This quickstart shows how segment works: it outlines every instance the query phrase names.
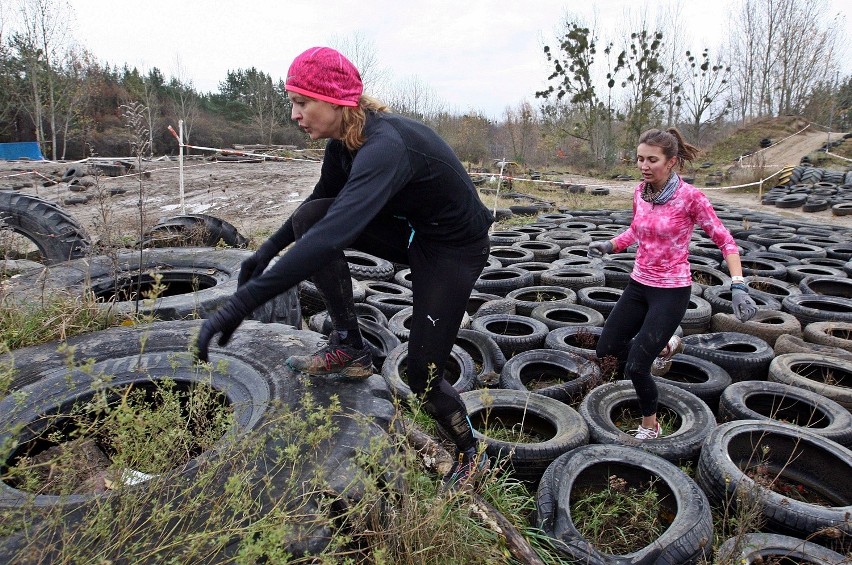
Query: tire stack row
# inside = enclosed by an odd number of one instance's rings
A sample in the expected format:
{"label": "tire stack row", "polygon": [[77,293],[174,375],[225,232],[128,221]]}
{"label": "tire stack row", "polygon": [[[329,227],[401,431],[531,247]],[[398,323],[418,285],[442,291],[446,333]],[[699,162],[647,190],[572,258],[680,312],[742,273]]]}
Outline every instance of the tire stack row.
{"label": "tire stack row", "polygon": [[[844,516],[852,510],[852,485],[833,479],[852,472],[852,272],[852,234],[845,230],[718,206],[717,212],[736,238],[759,312],[750,322],[739,322],[732,314],[729,277],[718,248],[697,229],[689,249],[694,281],[689,309],[681,324],[685,350],[674,357],[670,371],[658,379],[660,413],[674,419],[673,429],[656,441],[636,442],[618,419],[638,418],[638,403],[631,382],[608,379],[593,351],[604,322],[628,280],[634,256],[630,250],[601,259],[586,257],[587,244],[596,239],[609,239],[629,225],[629,212],[592,210],[540,214],[531,224],[493,232],[491,256],[469,300],[470,325],[460,331],[446,374],[467,404],[472,422],[492,458],[503,458],[518,478],[537,485],[538,523],[567,557],[610,562],[579,536],[568,511],[571,484],[604,484],[613,473],[638,487],[655,478],[673,519],[664,536],[633,556],[640,562],[692,563],[709,556],[713,533],[709,507],[731,504],[748,484],[751,496],[764,498],[768,534],[756,534],[746,542],[723,544],[719,551],[773,555],[785,544],[814,555],[851,550],[852,525]],[[411,397],[404,374],[408,321],[411,315],[409,270],[348,250],[365,334],[376,352],[377,367],[396,396]],[[783,489],[760,486],[748,456],[761,458],[784,488],[795,476],[795,487],[819,497],[820,505],[782,494]],[[489,437],[488,424],[498,419],[507,428],[523,429],[530,437],[513,441]],[[326,314],[320,311],[311,318],[310,329],[329,331]],[[677,465],[697,464],[697,479],[690,479]]]}
{"label": "tire stack row", "polygon": [[805,212],[817,212],[830,209],[834,215],[847,215],[852,213],[852,171],[843,171],[829,170],[805,165],[801,165],[794,168],[786,184],[779,185],[770,189],[762,199],[762,204],[791,209],[800,208]]}

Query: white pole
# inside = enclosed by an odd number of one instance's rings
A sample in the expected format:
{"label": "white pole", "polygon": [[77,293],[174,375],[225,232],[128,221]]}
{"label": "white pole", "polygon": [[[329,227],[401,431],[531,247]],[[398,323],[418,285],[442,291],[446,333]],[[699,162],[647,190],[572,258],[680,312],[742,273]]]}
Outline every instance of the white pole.
{"label": "white pole", "polygon": [[181,213],[186,215],[184,188],[184,174],[183,170],[184,160],[184,155],[183,124],[183,120],[179,120],[179,189]]}
{"label": "white pole", "polygon": [[[496,212],[500,189],[502,183],[502,179],[504,170],[506,163],[505,157],[499,162],[500,166],[500,169],[496,192],[495,193],[493,213],[496,221]],[[490,227],[490,231],[493,231],[494,225],[493,223]]]}

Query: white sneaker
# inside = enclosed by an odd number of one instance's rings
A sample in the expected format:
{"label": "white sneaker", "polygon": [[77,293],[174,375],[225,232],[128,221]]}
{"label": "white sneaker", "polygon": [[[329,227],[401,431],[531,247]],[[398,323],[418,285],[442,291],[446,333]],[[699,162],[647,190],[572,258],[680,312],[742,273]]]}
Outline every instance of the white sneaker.
{"label": "white sneaker", "polygon": [[678,336],[674,335],[668,340],[667,344],[654,360],[650,371],[652,375],[660,377],[665,375],[671,369],[672,359],[674,355],[683,351],[683,344],[681,340]]}
{"label": "white sneaker", "polygon": [[632,430],[631,432],[637,440],[641,440],[656,439],[662,436],[662,430],[659,421],[656,425],[655,429],[650,429],[644,427],[640,424],[637,430]]}
{"label": "white sneaker", "polygon": [[663,349],[657,356],[665,359],[669,359],[678,353],[682,352],[683,348],[683,344],[681,339],[676,335],[671,336],[666,345]]}

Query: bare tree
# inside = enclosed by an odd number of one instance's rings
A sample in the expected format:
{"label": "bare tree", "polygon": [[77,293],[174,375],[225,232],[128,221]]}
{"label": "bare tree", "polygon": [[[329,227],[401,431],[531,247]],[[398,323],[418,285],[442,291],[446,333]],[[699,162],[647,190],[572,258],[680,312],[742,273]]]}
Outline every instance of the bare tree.
{"label": "bare tree", "polygon": [[512,159],[520,163],[527,163],[529,157],[534,151],[536,142],[538,138],[539,122],[535,110],[529,102],[525,100],[518,104],[516,108],[507,107],[504,113],[504,128],[508,136],[512,151]]}
{"label": "bare tree", "polygon": [[689,78],[684,83],[682,98],[685,116],[688,120],[691,136],[696,142],[700,142],[704,130],[707,125],[722,118],[730,110],[730,98],[727,94],[729,87],[728,79],[732,68],[720,62],[712,60],[709,50],[705,48],[699,56],[687,51],[683,66]]}
{"label": "bare tree", "polygon": [[827,2],[823,0],[787,0],[782,2],[780,19],[782,28],[777,46],[777,62],[772,77],[774,85],[779,90],[779,98],[776,106],[778,114],[798,114],[804,108],[811,90],[822,82],[830,80],[837,66],[836,56],[840,27],[835,20],[838,16],[828,19],[827,14]]}
{"label": "bare tree", "polygon": [[395,112],[426,122],[433,120],[444,110],[444,104],[437,96],[433,89],[416,76],[411,76],[398,83],[394,87],[387,90],[384,100]]}
{"label": "bare tree", "polygon": [[658,119],[659,105],[665,70],[661,59],[664,47],[662,31],[650,31],[644,14],[637,24],[639,31],[633,31],[625,41],[625,76],[620,84],[626,89],[626,131],[628,144],[634,141],[646,129]]}
{"label": "bare tree", "polygon": [[[685,80],[681,63],[683,53],[685,49],[683,34],[676,32],[666,35],[660,58],[665,70],[665,80],[660,88],[661,94],[666,110],[665,123],[671,125],[675,124],[679,121],[680,106],[682,102],[682,91]],[[684,28],[682,13],[683,3],[676,2],[668,5],[659,15],[657,26],[661,30],[667,28],[677,30]]]}
{"label": "bare tree", "polygon": [[380,66],[378,59],[375,43],[360,32],[356,31],[352,35],[344,37],[334,36],[330,42],[331,46],[335,48],[346,56],[355,66],[358,70],[364,85],[364,92],[369,93],[379,93],[382,85],[388,83],[389,70]]}
{"label": "bare tree", "polygon": [[69,140],[73,132],[78,132],[85,128],[88,121],[85,115],[86,104],[91,96],[92,82],[91,77],[93,69],[97,66],[91,53],[81,48],[73,48],[68,51],[58,74],[56,108],[56,113],[62,135],[62,143],[60,157],[65,160]]}
{"label": "bare tree", "polygon": [[184,122],[184,142],[189,143],[191,136],[193,126],[199,114],[200,110],[198,97],[192,81],[178,54],[170,83],[169,93],[172,100],[172,104],[176,117]]}
{"label": "bare tree", "polygon": [[735,101],[739,107],[739,117],[781,114],[796,114],[801,112],[812,90],[830,78],[838,66],[837,55],[841,28],[829,12],[827,0],[744,0],[732,23],[731,50]]}

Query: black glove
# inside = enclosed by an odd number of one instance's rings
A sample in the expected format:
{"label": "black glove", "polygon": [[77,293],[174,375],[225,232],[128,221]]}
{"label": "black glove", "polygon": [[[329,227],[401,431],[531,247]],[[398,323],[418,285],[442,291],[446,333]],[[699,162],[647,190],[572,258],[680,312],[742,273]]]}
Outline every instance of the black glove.
{"label": "black glove", "polygon": [[733,313],[740,322],[746,322],[752,318],[757,311],[757,306],[753,299],[749,296],[747,287],[743,284],[736,283],[731,285]]}
{"label": "black glove", "polygon": [[611,253],[613,249],[613,244],[608,240],[604,241],[594,241],[589,244],[587,255],[591,258],[599,258],[606,254]]}
{"label": "black glove", "polygon": [[260,276],[264,271],[271,261],[277,254],[279,250],[271,240],[267,240],[257,251],[241,263],[241,269],[238,276],[238,288],[250,280]]}
{"label": "black glove", "polygon": [[222,333],[217,342],[219,346],[225,346],[236,329],[253,310],[243,299],[239,294],[234,294],[229,301],[209,318],[205,320],[198,335],[196,346],[196,356],[199,361],[208,362],[209,343],[215,334]]}

